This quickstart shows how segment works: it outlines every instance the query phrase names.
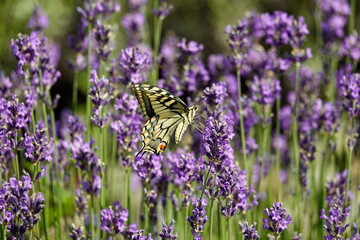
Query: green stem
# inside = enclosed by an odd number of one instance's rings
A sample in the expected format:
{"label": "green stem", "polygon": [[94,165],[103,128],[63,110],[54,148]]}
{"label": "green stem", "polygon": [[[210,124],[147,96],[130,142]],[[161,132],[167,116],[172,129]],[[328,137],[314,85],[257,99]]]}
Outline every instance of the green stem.
{"label": "green stem", "polygon": [[20,180],[20,175],[19,162],[17,150],[17,130],[15,133],[14,145],[16,146],[14,146],[15,162],[14,168],[16,175],[17,179]]}
{"label": "green stem", "polygon": [[[189,224],[186,220],[185,222],[184,226],[185,224],[184,236],[184,240],[188,239],[187,238],[188,232],[188,226]],[[186,209],[186,213],[185,220],[189,215],[189,203],[187,203]]]}
{"label": "green stem", "polygon": [[126,201],[127,205],[126,205],[128,210],[129,216],[129,222],[132,222],[132,215],[133,213],[131,211],[131,171],[130,167],[127,167],[126,171],[127,181],[127,192]]}
{"label": "green stem", "polygon": [[237,74],[238,90],[239,111],[240,123],[241,140],[242,146],[243,162],[243,166],[244,168],[247,172],[247,176],[248,184],[250,183],[249,174],[247,166],[246,144],[246,142],[244,128],[243,109],[241,98],[242,97],[241,80],[240,69],[237,69],[236,74]]}
{"label": "green stem", "polygon": [[338,63],[338,59],[336,57],[332,57],[331,59],[330,57],[330,77],[329,75],[330,81],[329,98],[329,100],[333,102],[335,101],[336,93],[336,79],[335,72],[337,71]]}
{"label": "green stem", "polygon": [[[101,196],[100,207],[100,209],[103,209],[105,206],[105,196],[106,178],[105,171],[103,171],[103,168],[101,168],[102,178]],[[100,132],[99,136],[100,140],[99,142],[100,154],[101,162],[105,163],[104,161],[104,155],[103,134],[103,130],[104,129],[100,128]],[[100,106],[99,115],[101,119],[101,108]],[[109,165],[105,164],[105,167],[109,167],[107,166]]]}
{"label": "green stem", "polygon": [[[354,118],[349,119],[351,123],[350,130],[351,131],[350,140],[349,157],[347,167],[347,172],[348,170],[346,184],[345,201],[345,206],[349,206],[350,205],[348,202],[348,193],[350,188],[351,170],[352,163],[353,159],[353,154],[354,146],[353,148],[354,132]],[[356,106],[355,103],[354,106]]]}
{"label": "green stem", "polygon": [[213,205],[214,199],[211,199],[210,204],[210,221],[209,225],[210,223],[209,236],[209,240],[212,240],[212,236],[213,222],[214,215],[213,212]]}
{"label": "green stem", "polygon": [[[207,173],[204,184],[203,185],[202,191],[200,197],[200,198],[202,201],[203,196],[206,186],[211,170],[214,162],[214,160],[212,160],[210,166],[210,167]],[[198,204],[201,204],[201,202],[200,200],[200,203]]]}
{"label": "green stem", "polygon": [[[295,90],[295,99],[294,108],[292,116],[292,126],[293,148],[294,153],[295,175],[296,195],[296,199],[295,204],[300,204],[300,195],[301,191],[300,180],[300,170],[299,159],[298,130],[297,122],[298,112],[299,90],[299,84],[300,78],[299,74],[300,68],[300,62],[296,62],[296,69]],[[298,209],[297,212],[298,220],[300,220],[300,209]]]}
{"label": "green stem", "polygon": [[90,196],[91,206],[89,210],[90,220],[90,224],[91,238],[92,240],[96,239],[94,238],[95,234],[94,219],[94,213],[95,205],[93,196]]}
{"label": "green stem", "polygon": [[[45,235],[45,239],[48,240],[48,234],[47,230],[48,228],[47,224],[48,222],[46,216],[47,216],[46,211],[47,208],[44,208],[42,212],[41,212],[43,220],[43,222],[42,220]],[[39,183],[39,192],[42,192],[42,185],[44,181],[44,179],[41,179]],[[38,233],[39,237],[40,235],[40,230]],[[46,195],[45,192],[44,194]]]}
{"label": "green stem", "polygon": [[77,113],[78,99],[78,75],[79,75],[78,71],[74,71],[74,76],[73,89],[72,98],[73,110],[75,114]]}
{"label": "green stem", "polygon": [[278,191],[277,200],[279,202],[281,198],[281,189],[280,173],[281,169],[280,162],[280,148],[279,144],[280,136],[280,119],[279,115],[281,104],[281,99],[277,97],[276,102],[276,143],[276,167],[277,171],[276,172],[278,182],[278,186],[277,193]]}
{"label": "green stem", "polygon": [[229,238],[230,234],[229,236],[230,228],[230,223],[229,225],[230,218],[226,218],[226,235],[225,239],[230,240],[230,236]]}
{"label": "green stem", "polygon": [[[160,43],[161,33],[163,18],[158,18],[158,17],[154,15],[154,31],[155,29],[154,38],[154,60],[153,58],[154,66],[151,80],[152,80],[151,84],[153,85],[157,85],[158,78],[159,72],[158,62],[158,58]],[[153,2],[157,5],[158,0],[156,0]],[[155,5],[154,8],[155,10]]]}
{"label": "green stem", "polygon": [[351,34],[353,32],[355,25],[356,9],[356,1],[354,0],[350,0],[351,13],[349,19],[348,34]]}
{"label": "green stem", "polygon": [[87,58],[87,70],[86,89],[86,113],[85,117],[86,119],[87,137],[89,137],[90,131],[90,117],[89,119],[91,112],[91,103],[90,99],[87,95],[89,87],[89,81],[91,74],[91,45],[92,41],[91,40],[92,24],[90,21],[88,24],[88,39]]}
{"label": "green stem", "polygon": [[[111,156],[109,159],[109,164],[110,176],[109,183],[113,183],[114,179],[116,163],[116,158],[117,142],[117,138],[116,134],[118,134],[114,131],[112,135],[112,149]],[[111,202],[114,198],[114,190],[115,184],[111,184],[110,191],[110,196]]]}
{"label": "green stem", "polygon": [[[150,211],[149,206],[146,202],[145,200],[144,202],[144,214],[145,220],[144,227],[146,235],[148,232],[149,234],[149,229],[150,221],[149,216],[150,218],[149,213]],[[144,192],[144,194],[147,194],[147,192]],[[147,197],[144,196],[146,200]]]}

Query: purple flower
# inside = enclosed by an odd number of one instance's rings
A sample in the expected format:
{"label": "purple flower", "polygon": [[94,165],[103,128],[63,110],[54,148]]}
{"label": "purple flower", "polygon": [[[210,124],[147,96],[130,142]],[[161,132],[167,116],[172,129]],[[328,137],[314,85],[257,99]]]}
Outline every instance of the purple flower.
{"label": "purple flower", "polygon": [[352,195],[350,189],[348,193],[347,193],[346,192],[346,185],[348,172],[345,169],[344,171],[336,174],[334,179],[328,182],[326,188],[326,200],[328,204],[329,208],[336,203],[340,206],[344,206],[345,202],[345,198],[346,194],[351,198]]}
{"label": "purple flower", "polygon": [[4,123],[6,123],[8,127],[8,131],[16,132],[17,131],[26,126],[26,125],[30,120],[30,114],[31,116],[30,110],[26,107],[24,103],[19,103],[18,97],[17,99],[15,95],[12,95],[12,100],[7,102],[6,109],[6,118],[4,118]]}
{"label": "purple flower", "polygon": [[84,1],[84,5],[81,9],[81,7],[77,7],[77,11],[81,14],[83,18],[90,22],[94,21],[96,17],[100,14],[106,17],[112,16],[111,15],[115,12],[119,12],[120,10],[120,4],[117,2],[113,0],[103,1],[96,1],[86,0]]}
{"label": "purple flower", "polygon": [[159,0],[158,4],[158,8],[153,10],[154,15],[160,18],[161,19],[163,19],[168,16],[170,12],[173,7],[169,2],[171,0]]}
{"label": "purple flower", "polygon": [[83,228],[81,225],[78,229],[73,223],[72,225],[72,229],[70,233],[69,232],[69,237],[74,240],[85,240],[85,237],[83,233]]}
{"label": "purple flower", "polygon": [[110,208],[101,210],[101,230],[106,232],[112,235],[115,235],[124,231],[126,227],[126,223],[128,220],[129,213],[126,209],[122,208],[119,202],[114,202],[113,205],[113,209],[111,206]]}
{"label": "purple flower", "polygon": [[101,179],[100,175],[102,171],[102,165],[99,158],[95,153],[98,148],[93,148],[94,141],[91,137],[89,142],[84,141],[84,136],[80,135],[73,141],[72,141],[70,145],[70,149],[71,157],[76,160],[75,167],[79,167],[84,173],[81,180],[82,188],[84,191],[91,195],[97,195],[100,193],[101,185]]}
{"label": "purple flower", "polygon": [[173,233],[174,229],[175,229],[174,226],[175,221],[172,219],[168,227],[162,220],[162,228],[159,234],[161,240],[176,240],[178,236],[178,234],[177,233]]}
{"label": "purple flower", "polygon": [[348,75],[344,75],[339,84],[340,86],[340,94],[343,98],[343,107],[349,114],[351,118],[358,116],[360,113],[360,74],[355,73],[355,74]]}
{"label": "purple flower", "polygon": [[271,105],[276,101],[274,100],[280,97],[281,88],[280,85],[280,81],[276,79],[273,77],[267,77],[259,78],[258,76],[254,76],[254,79],[252,84],[250,90],[252,94],[252,100],[258,102],[259,104],[266,105]]}
{"label": "purple flower", "polygon": [[190,64],[188,69],[185,69],[185,89],[189,92],[195,92],[199,89],[204,89],[210,79],[208,72],[206,69],[204,64],[199,60],[196,61],[190,61],[189,64]]}
{"label": "purple flower", "polygon": [[197,164],[196,160],[192,154],[188,153],[185,153],[187,154],[175,152],[176,153],[168,152],[166,155],[166,159],[164,162],[168,163],[171,165],[169,167],[171,171],[172,175],[172,182],[175,186],[180,187],[185,187],[185,185],[192,181],[193,181],[193,174],[196,170],[197,168],[196,164]]}
{"label": "purple flower", "polygon": [[345,38],[342,44],[340,45],[339,52],[340,55],[345,56],[353,60],[353,61],[357,61],[360,60],[360,37],[358,33],[356,32],[354,32],[354,33]]}
{"label": "purple flower", "polygon": [[205,208],[207,204],[207,203],[206,199],[202,199],[198,198],[191,204],[195,207],[194,208],[190,217],[187,217],[187,221],[189,222],[191,228],[191,232],[194,237],[194,240],[200,240],[202,239],[201,234],[203,231],[205,224],[208,220],[208,217],[206,216],[206,212]]}
{"label": "purple flower", "polygon": [[230,141],[234,135],[232,127],[227,125],[225,122],[221,122],[214,117],[210,117],[206,122],[206,124],[202,138],[203,138],[203,143],[201,147],[201,151],[202,155],[206,155],[210,161],[216,164],[221,165],[222,162],[227,161],[233,161],[234,156],[233,155],[233,150],[230,145]]}
{"label": "purple flower", "polygon": [[32,29],[36,31],[42,31],[46,29],[49,23],[49,20],[47,14],[45,13],[40,5],[37,5],[36,7],[35,5],[31,18],[29,19],[28,26],[31,30]]}
{"label": "purple flower", "polygon": [[29,135],[25,133],[24,141],[23,141],[25,153],[25,157],[31,162],[35,164],[41,163],[45,161],[49,162],[53,160],[53,155],[54,149],[53,138],[47,139],[46,134],[46,129],[40,128],[39,124],[36,129],[36,131],[34,135]]}
{"label": "purple flower", "polygon": [[96,50],[98,54],[98,55],[103,61],[107,61],[108,57],[110,54],[112,50],[111,46],[109,46],[110,37],[111,33],[111,26],[109,25],[104,24],[96,20],[95,25],[94,38],[97,44],[97,46]]}
{"label": "purple flower", "polygon": [[145,6],[148,1],[149,0],[128,0],[127,2],[131,11],[138,11],[144,6]]}
{"label": "purple flower", "polygon": [[286,229],[288,224],[292,224],[290,215],[287,215],[286,210],[281,202],[277,202],[279,203],[274,203],[270,210],[266,207],[265,212],[267,215],[268,219],[264,218],[263,219],[264,224],[263,225],[263,230],[267,229],[272,232],[273,232],[275,237],[277,237]]}
{"label": "purple flower", "polygon": [[15,40],[11,39],[11,46],[12,54],[17,58],[18,62],[17,67],[18,65],[18,72],[24,74],[23,69],[23,67],[27,66],[34,65],[37,63],[38,57],[40,53],[40,49],[41,41],[37,32],[32,32],[30,36],[24,35],[25,34],[20,34],[18,35],[18,39]]}
{"label": "purple flower", "polygon": [[93,82],[93,86],[89,88],[89,96],[91,100],[94,105],[93,114],[90,118],[97,127],[103,128],[106,124],[108,120],[110,114],[108,113],[104,114],[102,111],[105,106],[109,103],[113,96],[109,96],[107,86],[108,88],[109,80],[104,77],[103,77],[99,79],[95,70],[91,70],[91,76],[89,82]]}
{"label": "purple flower", "polygon": [[115,116],[117,120],[111,123],[111,128],[116,131],[117,135],[117,140],[122,148],[121,155],[126,156],[126,152],[131,152],[137,149],[137,144],[141,139],[140,135],[142,130],[143,123],[142,120],[142,116],[136,112],[138,106],[138,102],[133,96],[129,96],[129,95],[125,93],[118,97],[121,97],[116,100],[115,108],[118,112],[120,109],[120,114],[117,116]]}
{"label": "purple flower", "polygon": [[343,236],[345,231],[350,224],[349,223],[345,224],[346,217],[350,216],[349,212],[351,207],[343,208],[337,204],[333,204],[330,209],[329,212],[329,216],[325,216],[325,210],[321,208],[321,214],[320,219],[324,219],[325,221],[325,225],[323,226],[325,229],[327,234],[324,238],[325,240],[329,240],[339,238],[339,236]]}
{"label": "purple flower", "polygon": [[0,218],[5,221],[0,224],[7,224],[7,235],[8,239],[25,239],[24,235],[27,230],[31,230],[38,222],[40,218],[40,214],[45,206],[45,199],[42,193],[32,193],[31,197],[29,195],[32,191],[33,185],[29,174],[26,174],[21,177],[21,182],[14,178],[10,178],[9,182],[3,181],[3,185],[0,191],[3,194],[0,194],[0,202],[3,202],[3,210],[4,216]]}
{"label": "purple flower", "polygon": [[133,165],[134,170],[143,182],[149,182],[154,179],[161,176],[162,175],[161,166],[161,162],[160,162],[162,158],[161,155],[159,156],[153,154],[151,155],[146,155],[143,157],[137,157],[134,162]]}
{"label": "purple flower", "polygon": [[344,37],[344,27],[346,26],[348,17],[351,13],[350,7],[348,1],[344,0],[318,0],[317,2],[320,7],[322,15],[322,19],[323,21],[321,26],[322,28],[322,34],[325,45],[327,49],[331,49],[331,45],[338,39]]}
{"label": "purple flower", "polygon": [[207,67],[208,65],[209,73],[214,77],[220,77],[224,75],[227,75],[232,69],[231,63],[229,58],[221,54],[213,54],[208,57]]}
{"label": "purple flower", "polygon": [[129,39],[129,43],[128,46],[130,47],[139,45],[143,40],[144,36],[144,30],[145,18],[143,13],[141,12],[132,12],[125,14],[121,22],[121,23],[127,34]]}
{"label": "purple flower", "polygon": [[185,38],[183,38],[181,42],[179,42],[177,46],[179,47],[179,48],[183,53],[184,54],[188,56],[194,56],[200,53],[204,48],[204,46],[203,45],[198,43],[194,41],[189,41],[187,44]]}
{"label": "purple flower", "polygon": [[224,82],[221,82],[217,83],[213,83],[211,87],[207,87],[204,91],[205,98],[208,105],[214,108],[215,107],[219,107],[226,97],[227,96],[226,85]]}
{"label": "purple flower", "polygon": [[241,232],[244,236],[244,240],[258,240],[260,237],[256,229],[256,223],[254,223],[251,225],[246,221],[242,223],[242,222],[239,223],[239,227]]}
{"label": "purple flower", "polygon": [[146,72],[149,68],[151,63],[150,55],[149,51],[142,52],[136,47],[131,47],[121,51],[120,58],[119,56],[120,67],[123,73],[123,80],[124,84],[135,84],[140,83],[146,80]]}

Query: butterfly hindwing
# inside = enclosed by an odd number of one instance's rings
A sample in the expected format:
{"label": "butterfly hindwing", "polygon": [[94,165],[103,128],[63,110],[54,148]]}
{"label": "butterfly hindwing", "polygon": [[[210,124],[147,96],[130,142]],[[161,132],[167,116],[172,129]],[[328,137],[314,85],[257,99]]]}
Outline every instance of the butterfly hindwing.
{"label": "butterfly hindwing", "polygon": [[163,151],[164,151],[168,144],[170,139],[170,136],[180,124],[183,124],[183,119],[175,116],[168,118],[159,119],[159,115],[157,115],[148,120],[143,129],[141,134],[142,140],[142,147],[141,151],[146,151],[151,152],[158,155]]}

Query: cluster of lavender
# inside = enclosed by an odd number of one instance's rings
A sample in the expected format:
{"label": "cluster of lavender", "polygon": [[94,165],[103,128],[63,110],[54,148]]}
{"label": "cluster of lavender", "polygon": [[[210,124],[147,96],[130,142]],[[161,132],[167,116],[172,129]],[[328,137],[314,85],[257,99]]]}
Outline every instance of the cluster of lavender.
{"label": "cluster of lavender", "polygon": [[[0,192],[1,226],[0,233],[11,239],[24,239],[32,235],[34,226],[43,220],[45,237],[50,226],[45,213],[40,219],[45,201],[43,194],[33,192],[33,184],[38,184],[39,189],[50,189],[52,196],[45,211],[55,210],[49,222],[54,223],[55,237],[62,237],[62,218],[69,219],[70,214],[62,211],[67,196],[71,197],[81,223],[74,224],[69,236],[73,239],[122,238],[128,240],[177,239],[181,230],[185,240],[190,233],[198,240],[206,236],[230,239],[230,223],[240,220],[239,227],[244,239],[259,239],[265,237],[265,231],[258,231],[257,224],[263,220],[263,229],[270,231],[269,238],[276,239],[294,222],[296,231],[302,231],[300,222],[305,214],[298,210],[291,218],[279,200],[283,198],[287,206],[298,207],[313,196],[315,204],[311,217],[325,220],[325,235],[318,230],[317,235],[329,239],[350,237],[349,223],[344,222],[350,215],[355,193],[350,188],[352,163],[358,135],[360,108],[360,75],[355,73],[360,54],[360,39],[358,33],[345,30],[351,10],[346,0],[318,0],[323,41],[319,49],[325,60],[321,71],[316,72],[305,66],[313,53],[305,44],[309,32],[305,19],[281,11],[259,14],[255,12],[248,13],[235,25],[224,28],[231,52],[228,56],[221,54],[211,54],[205,62],[202,55],[204,44],[169,34],[161,41],[161,24],[173,8],[169,0],[128,0],[121,24],[128,38],[127,46],[117,54],[113,39],[114,29],[108,24],[111,17],[121,9],[118,1],[86,0],[77,10],[81,17],[76,35],[68,37],[68,45],[75,53],[73,61],[68,61],[68,66],[74,71],[73,112],[63,111],[59,120],[55,121],[54,109],[60,97],[51,98],[51,89],[61,75],[56,68],[59,58],[59,48],[47,40],[43,33],[49,23],[46,14],[39,5],[35,7],[28,25],[33,31],[30,35],[19,34],[17,39],[11,39],[11,50],[17,61],[17,70],[8,77],[0,74],[0,160],[2,188]],[[130,86],[148,81],[180,97],[188,105],[198,105],[200,114],[196,118],[199,132],[189,126],[190,140],[179,148],[168,150],[160,156],[149,154],[133,158],[139,148],[144,119],[139,110],[139,103],[130,91]],[[346,129],[349,158],[347,168],[325,186],[325,165],[337,163],[345,144],[339,140],[340,129]],[[78,97],[78,83],[85,67],[88,73],[86,114],[81,121]],[[107,209],[108,204],[120,197],[114,192],[116,171],[124,178],[124,208],[117,200]],[[152,48],[149,45],[147,8],[154,19]],[[135,196],[137,181],[142,187],[142,207],[138,208]],[[358,239],[360,233],[354,222],[351,239]],[[340,120],[340,105],[349,118]],[[159,219],[172,220],[168,226],[162,220],[162,229],[158,228]],[[299,239],[307,233],[295,233],[292,239]],[[136,213],[140,216],[140,224],[133,223]],[[250,219],[255,222],[251,226],[245,219]],[[216,219],[220,230],[213,227]],[[312,170],[322,164],[322,170]],[[37,231],[37,239],[43,234]],[[327,206],[322,205],[326,198]]]}
{"label": "cluster of lavender", "polygon": [[39,222],[40,214],[43,210],[45,206],[45,201],[44,194],[40,192],[36,193],[33,190],[33,184],[30,175],[26,174],[21,177],[21,181],[14,178],[10,178],[9,181],[3,181],[0,191],[0,207],[1,211],[0,220],[1,225],[7,227],[6,235],[7,239],[25,239],[25,232],[32,232],[36,224]]}

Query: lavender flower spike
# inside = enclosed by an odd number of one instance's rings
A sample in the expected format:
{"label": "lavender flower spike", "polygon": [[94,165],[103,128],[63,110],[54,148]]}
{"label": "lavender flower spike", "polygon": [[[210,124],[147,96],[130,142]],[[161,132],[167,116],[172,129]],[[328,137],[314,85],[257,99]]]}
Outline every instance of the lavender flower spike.
{"label": "lavender flower spike", "polygon": [[350,225],[349,223],[345,224],[345,218],[351,215],[349,215],[350,207],[345,208],[343,209],[337,204],[333,204],[330,210],[329,211],[329,216],[325,216],[325,210],[321,208],[321,214],[320,218],[324,219],[326,221],[324,226],[322,226],[326,229],[328,236],[327,234],[324,238],[325,240],[338,239],[343,239],[340,237],[342,237],[345,231]]}
{"label": "lavender flower spike", "polygon": [[175,221],[173,220],[171,220],[171,222],[168,227],[162,220],[162,228],[160,233],[159,234],[160,238],[161,236],[161,240],[176,240],[178,236],[178,234],[177,233],[173,233],[174,229],[174,225]]}
{"label": "lavender flower spike", "polygon": [[263,218],[264,225],[263,223],[263,230],[267,229],[272,232],[273,232],[275,237],[277,237],[286,229],[288,224],[292,224],[290,215],[287,215],[286,210],[287,209],[283,208],[283,203],[279,202],[278,203],[274,203],[270,210],[266,207],[265,212],[267,214],[268,218],[269,219]]}
{"label": "lavender flower spike", "polygon": [[204,226],[207,221],[208,221],[208,217],[206,216],[206,212],[205,208],[207,204],[207,203],[206,199],[197,198],[192,204],[194,206],[194,210],[192,211],[192,215],[189,217],[187,217],[187,220],[190,224],[192,230],[191,231],[192,235],[194,236],[194,240],[200,240],[202,239],[201,232],[203,232]]}

